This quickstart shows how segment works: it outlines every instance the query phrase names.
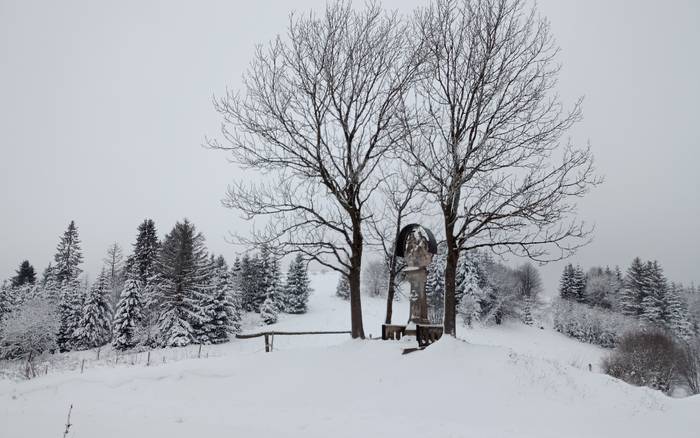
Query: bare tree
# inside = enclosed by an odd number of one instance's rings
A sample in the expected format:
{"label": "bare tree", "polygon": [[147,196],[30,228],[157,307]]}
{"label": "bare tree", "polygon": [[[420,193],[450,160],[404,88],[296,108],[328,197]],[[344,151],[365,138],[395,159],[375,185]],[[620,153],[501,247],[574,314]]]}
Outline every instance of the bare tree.
{"label": "bare tree", "polygon": [[390,172],[383,172],[381,179],[379,203],[382,208],[377,208],[372,220],[370,230],[372,239],[376,241],[384,256],[388,278],[387,300],[385,321],[386,325],[391,323],[397,284],[404,265],[395,255],[395,245],[402,227],[407,225],[407,218],[415,216],[424,215],[425,198],[418,193],[417,188],[420,178],[420,169],[410,169],[404,161],[396,159],[394,163],[395,169]]}
{"label": "bare tree", "polygon": [[116,242],[108,247],[106,257],[102,259],[105,266],[105,270],[109,278],[112,303],[113,308],[115,308],[121,291],[121,287],[123,280],[123,264],[124,258],[121,246]]}
{"label": "bare tree", "polygon": [[223,116],[222,132],[225,142],[207,139],[209,147],[231,151],[234,162],[245,168],[260,171],[262,182],[248,184],[241,180],[230,187],[224,205],[241,211],[247,219],[266,217],[267,223],[263,230],[254,230],[251,237],[238,237],[242,242],[265,243],[280,253],[300,251],[308,258],[348,276],[350,286],[352,337],[364,337],[360,292],[360,284],[365,222],[372,216],[368,203],[379,185],[376,171],[384,157],[405,134],[406,125],[397,117],[418,65],[411,58],[411,48],[406,25],[395,14],[386,14],[374,3],[361,10],[353,10],[348,3],[330,3],[322,15],[291,16],[286,38],[279,36],[265,48],[259,47],[244,79],[245,89],[243,95],[230,92],[215,101],[216,110]]}
{"label": "bare tree", "polygon": [[455,335],[455,278],[459,251],[485,247],[499,254],[509,252],[543,262],[565,258],[588,241],[591,229],[572,218],[577,206],[570,199],[582,196],[601,180],[594,175],[590,150],[561,144],[561,138],[572,125],[581,118],[580,100],[566,111],[555,90],[559,67],[555,62],[558,51],[546,20],[538,17],[534,8],[528,9],[524,0],[437,0],[430,6],[419,10],[414,17],[414,29],[425,56],[422,79],[416,89],[415,110],[405,121],[416,124],[407,143],[412,162],[424,172],[420,189],[432,196],[441,208],[448,251],[445,275],[445,332]]}
{"label": "bare tree", "polygon": [[516,273],[518,284],[518,289],[521,296],[535,300],[542,291],[543,285],[539,272],[531,263],[527,262],[517,268]]}

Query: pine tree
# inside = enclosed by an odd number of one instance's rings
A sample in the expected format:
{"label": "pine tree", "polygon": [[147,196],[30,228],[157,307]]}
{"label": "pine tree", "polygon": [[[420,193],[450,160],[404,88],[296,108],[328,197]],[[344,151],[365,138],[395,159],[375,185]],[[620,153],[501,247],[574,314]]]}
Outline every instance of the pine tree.
{"label": "pine tree", "polygon": [[158,254],[160,246],[154,221],[150,219],[145,219],[137,228],[138,234],[135,242],[133,246],[133,253],[128,264],[133,266],[127,266],[128,272],[135,268],[136,279],[143,285],[148,285],[150,281],[158,272]]}
{"label": "pine tree", "polygon": [[464,321],[467,326],[471,326],[473,322],[479,320],[482,310],[481,304],[484,297],[484,292],[480,284],[479,271],[476,265],[476,257],[471,257],[472,254],[467,253],[463,253],[459,259],[458,272],[457,294],[460,298],[458,310]]}
{"label": "pine tree", "polygon": [[567,264],[564,268],[560,282],[559,290],[560,296],[563,299],[572,300],[576,299],[575,284],[575,269],[572,264]]}
{"label": "pine tree", "polygon": [[138,327],[141,321],[141,315],[142,303],[139,288],[139,283],[134,273],[129,273],[126,280],[118,302],[114,317],[112,343],[113,347],[118,350],[126,350],[132,348],[138,344]]}
{"label": "pine tree", "polygon": [[340,274],[337,285],[336,290],[336,295],[346,301],[350,299],[350,288],[348,279],[345,274]]}
{"label": "pine tree", "polygon": [[112,315],[111,300],[111,290],[109,278],[103,269],[85,298],[82,310],[82,314],[75,335],[76,347],[80,349],[88,349],[98,347],[105,344],[110,340]]}
{"label": "pine tree", "polygon": [[586,276],[581,267],[577,265],[573,271],[572,286],[573,298],[580,303],[584,303],[586,300],[585,290],[586,288]]}
{"label": "pine tree", "polygon": [[18,287],[22,286],[26,284],[35,284],[36,276],[34,268],[27,259],[20,264],[15,276],[11,279],[13,287]]}
{"label": "pine tree", "polygon": [[646,297],[649,288],[648,283],[648,277],[647,270],[639,257],[636,257],[633,261],[625,276],[624,283],[624,287],[621,294],[620,300],[623,314],[630,316],[640,316],[642,313],[642,300]]}
{"label": "pine tree", "polygon": [[661,268],[656,261],[646,263],[644,270],[644,292],[644,297],[640,303],[641,313],[640,318],[650,324],[659,325],[664,325],[666,321],[666,315],[665,306],[666,300],[667,282],[664,276]]}
{"label": "pine tree", "polygon": [[182,346],[198,341],[199,328],[205,319],[200,306],[210,289],[210,284],[207,279],[209,268],[203,237],[187,219],[182,222],[178,222],[164,240],[158,261],[159,278],[157,288],[161,314],[158,320],[158,328],[162,346]]}
{"label": "pine tree", "polygon": [[306,265],[301,254],[297,254],[295,258],[290,264],[286,280],[286,284],[284,290],[284,311],[293,314],[301,314],[306,313],[308,301],[311,290]]}
{"label": "pine tree", "polygon": [[56,265],[54,269],[57,280],[60,283],[69,282],[78,278],[82,270],[78,267],[82,262],[82,253],[78,231],[74,221],[71,221],[66,230],[57,247],[57,251],[54,258]]}
{"label": "pine tree", "polygon": [[666,300],[666,313],[665,317],[666,325],[671,332],[680,339],[687,340],[692,336],[692,326],[689,315],[687,304],[681,296],[681,287],[672,282],[665,296]]}
{"label": "pine tree", "polygon": [[76,334],[82,314],[83,300],[81,286],[77,279],[66,281],[60,284],[59,293],[58,311],[59,321],[59,325],[56,342],[60,352],[69,351],[75,347]]}
{"label": "pine tree", "polygon": [[0,338],[2,334],[3,321],[10,312],[12,308],[10,293],[8,284],[4,280],[0,286]]}
{"label": "pine tree", "polygon": [[263,303],[260,310],[260,316],[263,322],[268,325],[276,323],[278,319],[278,312],[279,312],[277,304],[272,296],[268,296]]}
{"label": "pine tree", "polygon": [[211,298],[205,307],[205,312],[208,330],[207,334],[209,342],[216,344],[229,341],[231,333],[236,333],[240,331],[240,325],[241,315],[240,302],[237,298],[233,279],[225,264],[223,265],[216,265],[216,271],[213,276],[213,291],[209,295]]}
{"label": "pine tree", "polygon": [[444,275],[446,264],[446,253],[442,252],[434,256],[432,262],[427,268],[427,275],[425,291],[428,308],[428,319],[433,323],[441,323],[443,318],[444,306]]}

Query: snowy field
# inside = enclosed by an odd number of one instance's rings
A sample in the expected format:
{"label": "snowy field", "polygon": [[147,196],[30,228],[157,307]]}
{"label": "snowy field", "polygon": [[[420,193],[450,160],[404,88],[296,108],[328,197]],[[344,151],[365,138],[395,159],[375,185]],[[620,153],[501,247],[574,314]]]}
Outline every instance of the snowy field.
{"label": "snowy field", "polygon": [[[499,327],[460,329],[460,340],[444,339],[424,351],[402,356],[403,341],[354,341],[343,335],[276,337],[273,353],[264,354],[262,338],[238,340],[219,346],[192,347],[152,351],[150,366],[146,366],[146,353],[124,355],[119,358],[108,348],[102,348],[99,361],[96,350],[63,354],[45,365],[48,374],[25,382],[7,378],[0,382],[0,422],[3,438],[62,436],[68,408],[72,404],[70,437],[180,437],[203,436],[250,437],[541,437],[696,437],[700,426],[700,396],[675,400],[650,389],[634,387],[599,373],[599,362],[605,350],[566,338],[548,329],[511,324]],[[348,330],[350,305],[334,296],[335,274],[312,275],[313,292],[308,315],[283,315],[275,330]],[[362,297],[366,335],[379,336],[385,305],[384,300]],[[255,315],[247,315],[244,332],[255,332],[262,328]],[[403,321],[408,315],[405,301],[395,304],[395,321]]]}

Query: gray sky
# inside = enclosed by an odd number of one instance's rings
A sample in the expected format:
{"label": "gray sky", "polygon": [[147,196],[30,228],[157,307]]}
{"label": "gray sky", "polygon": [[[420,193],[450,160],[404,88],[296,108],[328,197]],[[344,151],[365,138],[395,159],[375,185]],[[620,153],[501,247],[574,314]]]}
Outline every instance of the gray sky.
{"label": "gray sky", "polygon": [[[256,43],[265,42],[284,29],[289,11],[323,7],[324,1],[214,1],[168,2],[138,1],[104,2],[0,0],[0,206],[0,278],[9,277],[23,259],[29,259],[39,272],[51,261],[58,239],[71,219],[76,220],[82,238],[87,270],[94,276],[108,245],[115,241],[130,249],[139,222],[147,216],[154,219],[162,236],[179,219],[188,216],[206,236],[211,250],[231,258],[235,249],[224,241],[229,230],[248,229],[236,213],[219,206],[227,184],[235,177],[235,168],[227,163],[224,155],[199,147],[205,134],[216,134],[219,120],[211,105],[211,95],[238,86]],[[580,203],[580,216],[597,224],[595,241],[571,260],[576,264],[619,264],[624,270],[634,256],[659,260],[671,279],[688,283],[700,280],[700,234],[698,192],[700,188],[700,57],[700,3],[693,1],[577,1],[541,0],[539,10],[551,20],[553,32],[562,49],[560,91],[567,103],[584,94],[584,120],[570,132],[575,143],[591,142],[598,168],[607,181]],[[556,286],[562,263],[542,268],[550,294]],[[385,1],[386,6],[408,12],[418,1]]]}

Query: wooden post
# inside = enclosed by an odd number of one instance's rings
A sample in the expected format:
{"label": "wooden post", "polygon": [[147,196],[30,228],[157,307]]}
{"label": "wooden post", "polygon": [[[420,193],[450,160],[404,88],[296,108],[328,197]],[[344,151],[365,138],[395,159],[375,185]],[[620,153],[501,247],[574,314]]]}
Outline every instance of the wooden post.
{"label": "wooden post", "polygon": [[45,375],[49,374],[48,373],[48,363],[45,367]]}
{"label": "wooden post", "polygon": [[269,337],[268,333],[264,334],[265,348],[265,352],[270,352]]}
{"label": "wooden post", "polygon": [[273,350],[274,340],[274,332],[272,332],[270,338],[270,352],[274,351]]}
{"label": "wooden post", "polygon": [[200,342],[198,350],[198,358],[202,358],[201,357],[202,344]]}
{"label": "wooden post", "polygon": [[97,353],[97,360],[101,359],[100,358],[100,354],[101,348],[98,348]]}
{"label": "wooden post", "polygon": [[81,365],[81,374],[82,374],[84,369],[85,359],[83,359]]}
{"label": "wooden post", "polygon": [[150,349],[147,353],[147,364],[145,365],[150,366],[150,357],[151,353]]}

